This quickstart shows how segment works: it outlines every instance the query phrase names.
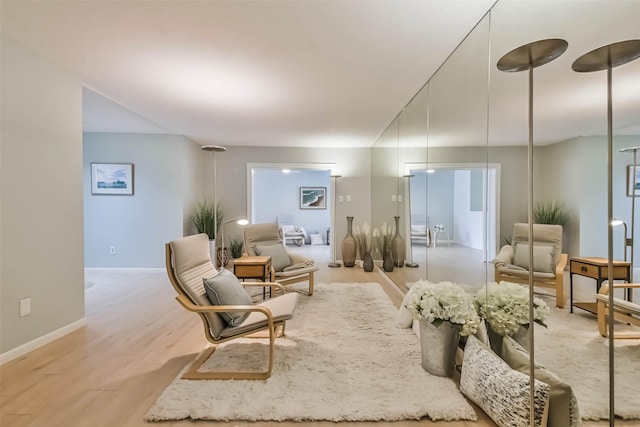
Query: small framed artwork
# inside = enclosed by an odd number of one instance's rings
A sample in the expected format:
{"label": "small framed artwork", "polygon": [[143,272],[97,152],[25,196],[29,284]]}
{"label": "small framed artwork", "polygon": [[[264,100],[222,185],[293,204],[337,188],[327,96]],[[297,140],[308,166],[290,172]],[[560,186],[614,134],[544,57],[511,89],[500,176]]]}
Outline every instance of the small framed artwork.
{"label": "small framed artwork", "polygon": [[627,165],[627,196],[631,197],[635,194],[636,197],[640,196],[640,165],[636,165],[635,178],[633,176],[633,165]]}
{"label": "small framed artwork", "polygon": [[91,163],[91,194],[98,195],[133,195],[133,186],[134,182],[133,171],[133,163]]}
{"label": "small framed artwork", "polygon": [[326,209],[326,187],[300,187],[300,209]]}

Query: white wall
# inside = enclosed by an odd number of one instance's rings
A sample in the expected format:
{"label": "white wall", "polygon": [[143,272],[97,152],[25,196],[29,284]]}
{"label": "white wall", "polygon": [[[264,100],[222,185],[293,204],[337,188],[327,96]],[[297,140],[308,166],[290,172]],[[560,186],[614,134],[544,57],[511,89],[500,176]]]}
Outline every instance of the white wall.
{"label": "white wall", "polygon": [[[84,317],[83,224],[82,205],[82,86],[79,80],[61,68],[44,60],[2,35],[1,44],[1,117],[0,121],[1,159],[0,319],[0,353],[5,354],[38,338],[82,321]],[[32,313],[28,316],[19,317],[19,300],[30,297]]]}
{"label": "white wall", "polygon": [[[191,209],[195,201],[207,194],[208,185],[212,180],[207,160],[209,153],[202,151],[199,145],[182,136],[153,134],[89,133],[84,133],[84,165],[85,259],[86,267],[162,268],[164,264],[164,243],[194,232],[190,219]],[[91,195],[91,171],[90,166],[91,162],[104,163],[134,163],[134,192],[133,196]],[[110,246],[116,246],[116,254],[112,255],[109,251]]]}
{"label": "white wall", "polygon": [[484,249],[483,235],[484,229],[484,215],[483,211],[471,211],[470,203],[471,197],[471,170],[455,170],[454,183],[453,217],[454,227],[453,232],[450,237],[456,244],[477,249]]}

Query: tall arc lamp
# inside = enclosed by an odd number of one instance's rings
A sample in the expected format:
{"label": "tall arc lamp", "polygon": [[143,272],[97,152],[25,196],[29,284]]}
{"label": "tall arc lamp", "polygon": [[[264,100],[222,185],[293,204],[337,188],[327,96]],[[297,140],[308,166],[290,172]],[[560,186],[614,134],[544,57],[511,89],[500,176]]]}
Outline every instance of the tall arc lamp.
{"label": "tall arc lamp", "polygon": [[343,176],[335,174],[329,176],[334,179],[333,194],[334,203],[333,204],[333,229],[330,234],[331,239],[333,240],[332,249],[332,262],[328,263],[328,267],[335,268],[339,267],[342,265],[336,261],[336,235],[335,231],[336,225],[337,198],[337,180]]}
{"label": "tall arc lamp", "polygon": [[[407,201],[409,214],[408,218],[410,227],[411,225],[411,178],[415,176],[414,174],[407,174],[402,176],[407,179],[407,195],[404,199]],[[410,232],[407,240],[409,244],[408,246],[409,250],[408,252],[409,256],[409,260],[405,264],[406,267],[416,268],[420,266],[414,262],[413,256],[411,234]]]}
{"label": "tall arc lamp", "polygon": [[[500,71],[511,72],[528,71],[529,78],[528,105],[528,126],[529,130],[528,147],[528,223],[530,240],[533,236],[533,223],[532,219],[533,203],[533,74],[534,69],[550,62],[557,58],[566,51],[568,44],[564,39],[543,39],[519,47],[503,55],[496,65]],[[532,303],[534,295],[533,276],[533,269],[529,268],[529,315],[530,323],[533,324],[534,308]],[[535,368],[534,351],[534,328],[528,328],[530,347],[530,361],[529,366],[530,376],[533,377]],[[530,425],[535,425],[535,403],[533,398],[530,398]],[[533,266],[533,246],[529,244],[529,265]],[[534,381],[530,381],[530,397],[535,395]]]}
{"label": "tall arc lamp", "polygon": [[[217,226],[218,222],[217,217],[217,200],[216,181],[217,183],[216,174],[217,169],[216,166],[216,153],[227,151],[226,147],[215,145],[205,145],[201,146],[202,151],[207,151],[212,153],[213,159],[213,198],[214,220],[214,228],[217,237]],[[211,255],[215,261],[213,262],[216,263],[216,267],[218,267],[217,262],[217,258],[215,255]]]}
{"label": "tall arc lamp", "polygon": [[[613,188],[613,150],[612,129],[613,125],[612,100],[612,72],[613,68],[623,65],[640,57],[640,40],[627,40],[606,45],[593,50],[576,59],[572,65],[574,71],[582,73],[607,70],[607,128],[608,150],[608,282],[613,284],[613,198],[612,194]],[[615,426],[614,362],[614,335],[613,331],[614,323],[614,292],[608,292],[609,340],[609,416],[610,426]],[[635,200],[635,152],[634,150],[633,184],[632,205]],[[632,226],[631,238],[633,239],[633,228]],[[630,261],[633,265],[633,257]],[[633,277],[633,269],[630,273]]]}

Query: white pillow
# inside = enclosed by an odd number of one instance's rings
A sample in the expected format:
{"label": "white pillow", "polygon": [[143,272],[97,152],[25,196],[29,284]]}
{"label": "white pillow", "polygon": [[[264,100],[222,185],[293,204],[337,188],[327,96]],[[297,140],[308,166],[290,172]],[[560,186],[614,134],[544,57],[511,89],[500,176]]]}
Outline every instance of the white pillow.
{"label": "white pillow", "polygon": [[407,304],[410,298],[411,290],[410,288],[409,291],[406,293],[396,316],[396,326],[399,328],[411,328],[413,323],[413,317],[406,307],[406,302]]}
{"label": "white pillow", "polygon": [[281,228],[283,233],[285,234],[289,233],[296,232],[295,226],[293,225],[282,225]]}
{"label": "white pillow", "polygon": [[324,243],[324,242],[321,235],[319,234],[310,234],[310,239],[311,245],[323,245]]}
{"label": "white pillow", "polygon": [[426,234],[426,225],[411,225],[411,233],[414,234]]}
{"label": "white pillow", "polygon": [[[535,272],[554,273],[554,266],[553,254],[554,248],[553,246],[539,245],[533,245],[533,264]],[[513,264],[522,268],[529,269],[529,245],[525,243],[517,243],[514,250]]]}
{"label": "white pillow", "polygon": [[[505,362],[473,336],[468,336],[465,347],[460,382],[460,389],[462,393],[475,403],[500,427],[528,426],[530,419],[530,376],[512,369]],[[550,385],[535,379],[534,385],[535,417],[535,427],[542,427],[546,426],[548,414],[548,405],[550,394]]]}

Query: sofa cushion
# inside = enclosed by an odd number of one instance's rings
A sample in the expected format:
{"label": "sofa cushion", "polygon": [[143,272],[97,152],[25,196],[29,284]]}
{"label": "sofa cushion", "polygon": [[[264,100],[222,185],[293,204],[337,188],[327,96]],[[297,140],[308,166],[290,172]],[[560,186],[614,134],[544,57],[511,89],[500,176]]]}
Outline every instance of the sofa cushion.
{"label": "sofa cushion", "polygon": [[[476,404],[499,426],[524,426],[529,425],[530,417],[530,376],[514,370],[474,336],[468,336],[465,347],[460,382],[460,391]],[[534,386],[535,415],[535,427],[541,427],[546,426],[550,385],[535,379]]]}
{"label": "sofa cushion", "polygon": [[[548,427],[561,427],[565,426],[572,427],[580,425],[581,421],[577,400],[570,385],[564,382],[553,373],[541,366],[536,364],[534,371],[535,378],[549,384],[550,388],[549,410],[548,423]],[[505,336],[502,343],[502,358],[508,363],[511,368],[528,375],[530,370],[530,361],[528,352],[514,340],[511,337]]]}

